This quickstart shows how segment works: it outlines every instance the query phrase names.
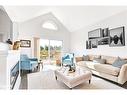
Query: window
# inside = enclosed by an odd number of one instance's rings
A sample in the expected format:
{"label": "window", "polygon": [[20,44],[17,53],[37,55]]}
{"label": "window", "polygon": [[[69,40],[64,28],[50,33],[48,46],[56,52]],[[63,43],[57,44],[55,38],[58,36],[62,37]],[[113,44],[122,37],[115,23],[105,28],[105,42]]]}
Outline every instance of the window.
{"label": "window", "polygon": [[56,24],[52,21],[47,21],[43,23],[42,26],[44,28],[48,29],[57,30],[58,29]]}

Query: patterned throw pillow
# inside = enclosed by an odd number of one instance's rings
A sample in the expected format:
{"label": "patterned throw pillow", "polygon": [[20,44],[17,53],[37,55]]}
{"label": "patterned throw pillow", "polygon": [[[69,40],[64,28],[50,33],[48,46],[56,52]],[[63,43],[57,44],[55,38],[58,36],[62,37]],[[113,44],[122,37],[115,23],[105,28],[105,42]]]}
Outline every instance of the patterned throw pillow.
{"label": "patterned throw pillow", "polygon": [[119,57],[113,62],[112,66],[120,68],[123,66],[121,65],[127,64],[127,60],[122,59]]}

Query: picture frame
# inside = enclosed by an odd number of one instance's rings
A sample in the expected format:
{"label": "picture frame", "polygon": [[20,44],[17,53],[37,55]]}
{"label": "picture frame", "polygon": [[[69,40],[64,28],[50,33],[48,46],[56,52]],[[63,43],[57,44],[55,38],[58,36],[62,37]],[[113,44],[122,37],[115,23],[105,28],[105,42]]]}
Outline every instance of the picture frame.
{"label": "picture frame", "polygon": [[109,37],[106,37],[98,39],[98,45],[109,45]]}
{"label": "picture frame", "polygon": [[93,39],[89,41],[91,41],[91,48],[97,48],[98,46],[98,40],[97,39]]}
{"label": "picture frame", "polygon": [[102,37],[98,38],[98,45],[109,45],[109,28],[103,28],[101,31],[101,36]]}
{"label": "picture frame", "polygon": [[124,26],[122,27],[120,27],[112,29],[109,30],[109,36],[110,34],[109,41],[109,45],[110,47],[121,46],[125,46],[125,31]]}
{"label": "picture frame", "polygon": [[88,32],[88,38],[89,40],[92,39],[100,38],[102,35],[101,31],[103,30],[100,28],[93,30]]}
{"label": "picture frame", "polygon": [[20,40],[20,47],[24,47],[28,48],[31,47],[31,41],[29,40]]}
{"label": "picture frame", "polygon": [[86,49],[91,49],[91,42],[92,41],[88,40],[86,42]]}
{"label": "picture frame", "polygon": [[103,29],[102,29],[101,33],[102,31],[102,37],[109,37],[109,28],[105,28]]}

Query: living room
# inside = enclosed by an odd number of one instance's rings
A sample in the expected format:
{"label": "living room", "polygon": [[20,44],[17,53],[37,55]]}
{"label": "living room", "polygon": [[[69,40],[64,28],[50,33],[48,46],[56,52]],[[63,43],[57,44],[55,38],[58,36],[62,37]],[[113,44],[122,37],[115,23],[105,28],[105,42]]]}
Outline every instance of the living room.
{"label": "living room", "polygon": [[[13,29],[7,33],[5,37],[0,36],[1,45],[0,50],[0,63],[5,62],[6,65],[2,65],[0,67],[3,77],[5,73],[7,77],[1,79],[1,89],[19,89],[23,90],[42,89],[40,90],[49,89],[62,89],[70,90],[100,89],[112,89],[123,90],[127,89],[127,53],[126,55],[127,47],[127,31],[126,33],[127,25],[127,6],[6,6],[4,5],[0,7],[2,15],[0,14],[1,19],[4,21],[4,12],[8,16],[13,24],[8,25]],[[22,58],[24,59],[24,55],[33,60],[37,62],[35,69],[33,65],[32,71],[26,70],[26,63],[22,63],[24,60],[21,62]],[[10,78],[10,72],[15,71],[14,66],[22,71],[18,71],[20,77],[17,77],[15,83],[10,87]],[[72,74],[79,72],[78,75],[73,76],[72,80],[63,74],[59,70],[65,70],[65,68],[71,68],[73,72],[69,72]],[[69,61],[73,64],[72,69],[69,63],[64,67],[64,61],[70,58],[71,56],[73,60]],[[7,64],[12,62],[12,58],[14,58],[13,61],[17,60],[19,63],[11,67],[12,64]],[[1,29],[0,34],[4,35],[4,34]],[[17,42],[16,47],[13,46],[15,42]],[[92,66],[94,67],[84,66],[84,64]],[[100,64],[105,66],[99,68]],[[41,49],[44,51],[41,56]],[[55,59],[55,63],[51,64]],[[2,66],[5,68],[7,69],[2,69]],[[97,71],[96,74],[92,72]],[[41,44],[46,43],[44,46]],[[42,42],[46,40],[48,42]],[[103,59],[104,63],[101,63]],[[102,76],[101,73],[105,73]],[[13,43],[11,46],[10,42]],[[4,23],[2,21],[1,25]],[[110,64],[110,69],[108,68]],[[56,43],[60,42],[60,44]],[[5,82],[5,84],[2,83]]]}

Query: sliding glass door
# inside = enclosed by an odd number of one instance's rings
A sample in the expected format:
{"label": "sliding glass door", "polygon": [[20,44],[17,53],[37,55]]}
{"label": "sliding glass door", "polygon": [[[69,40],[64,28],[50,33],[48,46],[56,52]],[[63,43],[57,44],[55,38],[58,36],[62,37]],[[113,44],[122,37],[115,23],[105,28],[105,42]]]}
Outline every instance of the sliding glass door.
{"label": "sliding glass door", "polygon": [[46,64],[54,64],[52,65],[60,64],[61,59],[62,45],[62,41],[56,40],[50,40],[44,39],[40,39],[40,59]]}
{"label": "sliding glass door", "polygon": [[40,58],[44,63],[48,63],[49,61],[49,40],[45,39],[40,39]]}
{"label": "sliding glass door", "polygon": [[60,64],[59,61],[60,63],[61,57],[62,45],[62,41],[54,40],[50,40],[50,56],[51,64]]}

